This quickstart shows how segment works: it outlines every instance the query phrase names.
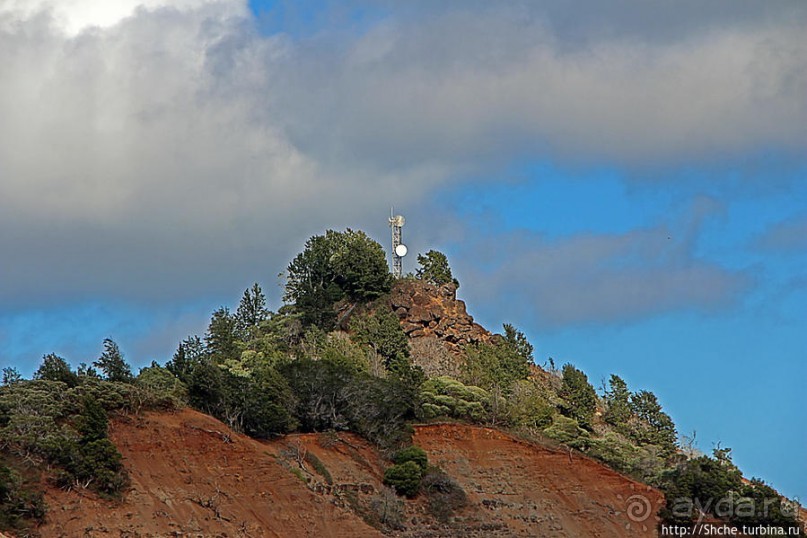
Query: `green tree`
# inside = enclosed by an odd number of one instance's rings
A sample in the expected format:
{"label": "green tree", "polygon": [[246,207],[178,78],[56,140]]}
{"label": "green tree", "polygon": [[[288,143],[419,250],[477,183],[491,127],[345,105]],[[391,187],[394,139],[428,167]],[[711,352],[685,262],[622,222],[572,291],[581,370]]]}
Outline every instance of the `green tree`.
{"label": "green tree", "polygon": [[99,358],[92,364],[104,373],[106,380],[114,382],[132,383],[134,380],[130,367],[124,360],[123,355],[118,346],[113,340],[108,338],[103,341],[104,350]]}
{"label": "green tree", "polygon": [[403,443],[410,443],[411,432],[406,421],[414,417],[414,405],[406,391],[395,378],[382,379],[330,361],[302,359],[279,366],[280,373],[287,379],[295,397],[295,415],[304,431],[346,430],[352,431],[383,447],[395,448]]}
{"label": "green tree", "polygon": [[560,395],[566,401],[561,411],[567,416],[573,418],[584,428],[590,430],[594,427],[592,422],[597,402],[596,392],[584,373],[570,364],[564,364],[562,371],[562,384]]}
{"label": "green tree", "polygon": [[266,298],[261,288],[258,283],[254,283],[252,287],[245,290],[235,314],[236,330],[240,337],[245,340],[254,335],[261,323],[269,318],[269,312],[266,308]]}
{"label": "green tree", "polygon": [[609,380],[609,388],[605,393],[604,398],[606,406],[604,417],[605,422],[616,427],[621,431],[625,431],[626,426],[633,413],[630,406],[631,393],[628,389],[627,384],[622,378],[612,373]]}
{"label": "green tree", "polygon": [[79,378],[90,378],[99,379],[100,377],[96,369],[92,366],[83,362],[79,364],[76,372]]}
{"label": "green tree", "polygon": [[654,393],[647,391],[641,391],[632,395],[630,401],[631,412],[639,419],[639,424],[634,428],[632,437],[641,444],[653,444],[662,448],[667,455],[674,453],[677,445],[677,433],[674,423],[668,414],[664,412]]}
{"label": "green tree", "polygon": [[215,362],[220,363],[228,359],[237,359],[241,353],[241,346],[237,334],[237,327],[235,318],[226,307],[221,307],[212,314],[211,318],[205,338],[206,350]]}
{"label": "green tree", "polygon": [[34,379],[38,379],[52,381],[61,381],[71,387],[77,386],[79,382],[78,376],[72,371],[66,361],[62,358],[54,354],[48,354],[43,357],[43,362],[34,374]]}
{"label": "green tree", "polygon": [[666,506],[659,512],[662,519],[669,523],[690,524],[700,508],[715,516],[714,508],[722,504],[720,501],[736,494],[742,489],[742,474],[730,459],[728,451],[717,457],[703,456],[685,461],[663,475],[660,486],[666,496]]}
{"label": "green tree", "polygon": [[22,380],[22,376],[16,368],[12,367],[7,367],[2,369],[2,385],[10,385],[18,382]]}
{"label": "green tree", "polygon": [[107,438],[108,432],[108,416],[105,410],[93,396],[87,396],[83,399],[82,410],[78,418],[77,429],[81,436],[81,442],[86,444],[98,440]]}
{"label": "green tree", "polygon": [[446,255],[441,252],[434,250],[430,250],[424,255],[418,254],[417,259],[419,267],[416,271],[416,278],[430,282],[438,285],[442,285],[453,282],[458,289],[460,283],[452,275]]}
{"label": "green tree", "polygon": [[409,342],[396,315],[386,308],[378,308],[372,313],[356,316],[350,321],[350,328],[353,333],[353,339],[362,345],[367,346],[384,359],[387,369],[394,372],[402,370],[408,365],[409,349]]}
{"label": "green tree", "polygon": [[518,330],[510,323],[503,324],[504,334],[504,342],[512,348],[519,356],[523,358],[526,363],[531,364],[535,363],[533,354],[534,350],[533,346],[528,340],[522,331]]}
{"label": "green tree", "polygon": [[241,431],[251,436],[259,438],[267,438],[289,432],[296,427],[297,423],[290,411],[294,408],[295,401],[289,385],[285,378],[270,366],[260,366],[252,371],[247,379],[238,378],[238,391],[230,395],[230,399],[236,399],[236,406],[241,407]]}
{"label": "green tree", "polygon": [[204,344],[199,336],[192,336],[184,340],[180,343],[171,360],[166,362],[165,368],[185,384],[189,382],[193,369],[201,363],[207,356],[207,352]]}
{"label": "green tree", "polygon": [[508,391],[513,383],[518,380],[526,379],[529,374],[529,364],[527,359],[523,356],[506,341],[500,340],[491,344],[485,343],[469,346],[466,350],[466,361],[464,367],[463,380],[466,384],[479,386],[487,390],[497,387],[504,391]]}
{"label": "green tree", "polygon": [[375,299],[388,292],[392,281],[383,248],[363,232],[348,229],[344,232],[328,230],[324,236],[312,236],[306,243],[304,251],[296,256],[288,266],[284,300],[293,303],[302,316],[304,325],[314,324],[327,331],[333,327],[335,320],[333,305],[344,298],[354,302],[363,302]]}

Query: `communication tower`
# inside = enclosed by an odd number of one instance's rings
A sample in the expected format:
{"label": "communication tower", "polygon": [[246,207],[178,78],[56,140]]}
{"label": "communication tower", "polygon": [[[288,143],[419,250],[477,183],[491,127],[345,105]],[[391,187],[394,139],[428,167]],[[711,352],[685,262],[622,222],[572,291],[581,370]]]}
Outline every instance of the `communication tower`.
{"label": "communication tower", "polygon": [[395,215],[391,207],[389,222],[392,232],[392,274],[395,279],[401,278],[402,274],[402,259],[408,252],[406,245],[402,243],[402,228],[405,223],[404,217],[400,215]]}

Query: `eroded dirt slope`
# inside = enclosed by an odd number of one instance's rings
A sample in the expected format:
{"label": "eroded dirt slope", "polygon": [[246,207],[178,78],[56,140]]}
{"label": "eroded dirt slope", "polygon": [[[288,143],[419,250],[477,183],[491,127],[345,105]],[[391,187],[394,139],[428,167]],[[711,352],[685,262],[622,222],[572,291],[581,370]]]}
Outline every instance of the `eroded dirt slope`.
{"label": "eroded dirt slope", "polygon": [[277,461],[273,447],[233,433],[216,419],[188,409],[172,414],[150,414],[127,421],[115,421],[110,435],[122,454],[132,480],[132,487],[121,504],[101,501],[92,496],[54,490],[48,492],[48,523],[40,530],[43,536],[79,537],[84,536],[221,536],[350,538],[381,535],[351,512],[336,505],[327,498],[312,491],[295,475]]}
{"label": "eroded dirt slope", "polygon": [[535,445],[493,429],[460,425],[429,425],[416,428],[415,443],[427,450],[431,463],[438,465],[461,484],[472,503],[473,509],[464,511],[462,525],[466,532],[457,536],[616,537],[656,536],[655,510],[664,502],[661,493],[629,479],[592,460],[568,452]]}
{"label": "eroded dirt slope", "polygon": [[[369,537],[382,535],[358,516],[357,511],[365,517],[391,498],[382,483],[383,471],[390,464],[369,444],[349,433],[292,435],[266,444],[233,433],[217,420],[190,409],[171,414],[150,414],[114,423],[111,435],[123,455],[133,483],[122,503],[105,502],[90,494],[50,490],[46,496],[50,508],[48,522],[41,530],[43,536],[192,536]],[[431,462],[441,467],[465,489],[470,504],[455,513],[450,523],[439,523],[430,515],[425,497],[399,505],[401,525],[391,534],[406,537],[491,536],[602,537],[655,536],[655,520],[634,521],[625,512],[631,496],[642,495],[655,510],[662,496],[588,459],[521,441],[494,429],[451,424],[416,426],[415,443],[427,450]]]}

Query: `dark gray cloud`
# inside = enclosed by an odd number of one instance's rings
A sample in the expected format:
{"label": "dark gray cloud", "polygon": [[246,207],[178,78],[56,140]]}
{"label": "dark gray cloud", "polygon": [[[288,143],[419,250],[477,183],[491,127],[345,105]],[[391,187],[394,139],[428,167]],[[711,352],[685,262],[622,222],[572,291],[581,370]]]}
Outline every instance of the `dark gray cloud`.
{"label": "dark gray cloud", "polygon": [[[308,236],[327,227],[362,226],[383,239],[385,214],[390,203],[412,207],[445,185],[494,170],[502,163],[517,157],[664,167],[684,161],[741,155],[760,146],[785,153],[803,150],[807,139],[807,110],[803,89],[807,80],[807,48],[799,22],[746,7],[722,20],[714,13],[703,26],[686,20],[669,40],[626,31],[642,25],[619,18],[612,31],[592,32],[587,42],[572,46],[565,24],[608,26],[605,22],[575,23],[570,12],[486,4],[451,5],[432,14],[426,4],[393,11],[354,34],[324,31],[314,36],[260,35],[243,2],[234,0],[49,1],[5,2],[0,10],[0,154],[0,301],[8,307],[110,296],[144,302],[184,300],[201,292],[216,293],[238,280],[238,287],[281,269]],[[707,278],[711,272],[679,269],[674,278]],[[607,15],[592,4],[580,20],[598,21]],[[615,243],[602,259],[616,259],[631,252]],[[557,245],[545,244],[546,253],[569,254]],[[33,9],[50,5],[50,14]]]}

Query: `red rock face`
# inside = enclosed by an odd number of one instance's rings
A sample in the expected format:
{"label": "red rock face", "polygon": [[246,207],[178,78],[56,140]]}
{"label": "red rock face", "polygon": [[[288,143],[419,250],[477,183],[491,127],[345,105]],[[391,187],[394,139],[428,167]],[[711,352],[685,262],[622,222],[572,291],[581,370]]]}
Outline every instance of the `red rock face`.
{"label": "red rock face", "polygon": [[452,283],[439,286],[421,280],[401,280],[396,283],[391,293],[390,301],[393,311],[398,315],[403,329],[410,339],[415,339],[432,337],[438,339],[452,354],[460,354],[463,347],[469,344],[487,342],[491,340],[492,334],[474,321],[472,316],[467,313],[465,302],[456,298],[456,286]]}

